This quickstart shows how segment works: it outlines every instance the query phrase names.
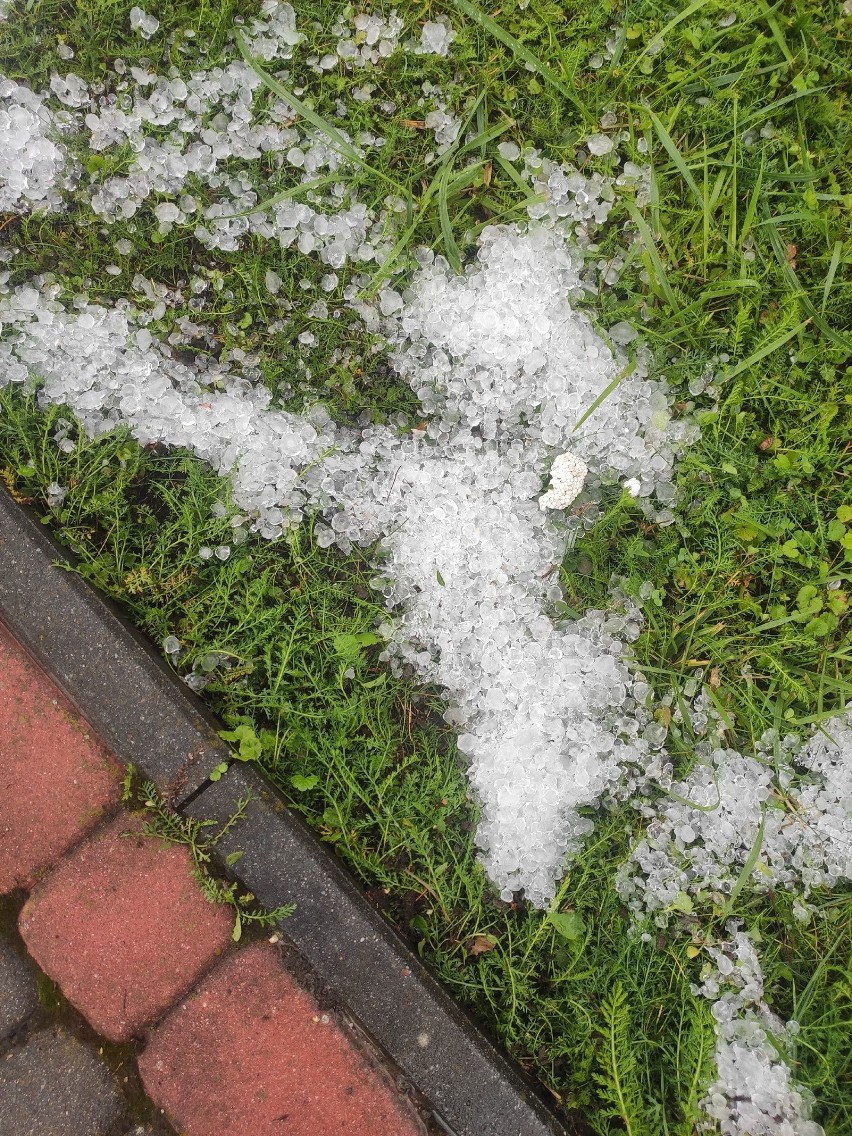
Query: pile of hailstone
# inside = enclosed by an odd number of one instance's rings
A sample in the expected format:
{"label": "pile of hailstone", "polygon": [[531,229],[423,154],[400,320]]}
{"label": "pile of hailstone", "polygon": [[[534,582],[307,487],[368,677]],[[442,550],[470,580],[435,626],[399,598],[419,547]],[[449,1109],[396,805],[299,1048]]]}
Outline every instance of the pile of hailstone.
{"label": "pile of hailstone", "polygon": [[[703,745],[698,748],[699,763],[687,779],[670,785],[670,797],[663,798],[651,814],[647,832],[617,876],[618,893],[638,913],[651,912],[662,926],[685,896],[721,902],[732,890],[753,849],[758,849],[750,884],[760,891],[781,888],[801,893],[803,901],[814,888],[835,886],[840,879],[852,879],[852,718],[848,715],[830,719],[819,727],[801,748],[793,735],[779,740],[772,732],[764,736],[755,756],[743,755],[733,749]],[[801,919],[810,917],[802,901],[794,909]]]}
{"label": "pile of hailstone", "polygon": [[[256,236],[318,258],[335,271],[348,262],[384,264],[397,239],[406,204],[396,194],[369,206],[358,199],[358,188],[346,174],[353,164],[325,135],[300,121],[286,101],[269,97],[253,69],[239,56],[218,66],[183,75],[174,64],[158,74],[149,66],[132,66],[115,59],[107,89],[91,89],[74,73],[51,75],[49,95],[40,96],[12,84],[0,101],[17,123],[21,104],[36,110],[43,126],[59,124],[96,153],[119,148],[132,154],[119,173],[93,173],[82,188],[93,210],[107,222],[130,219],[148,203],[165,234],[176,225],[186,226],[206,248],[234,251]],[[588,243],[590,231],[607,219],[618,185],[628,185],[639,203],[647,198],[650,171],[618,158],[611,175],[582,173],[573,165],[553,163],[527,147],[520,173],[540,200],[528,208],[529,217],[573,224],[575,238]],[[347,9],[331,31],[343,37],[332,54],[306,59],[305,66],[321,72],[333,67],[378,66],[397,48],[404,25],[393,10],[387,18]],[[58,204],[62,153],[45,129],[25,147],[39,167],[26,177],[28,191],[21,196],[18,142],[24,135],[16,128],[6,177],[0,157],[0,195],[14,196],[16,210]],[[292,5],[281,0],[264,0],[257,15],[241,29],[252,53],[267,65],[288,63],[303,40]],[[435,84],[425,82],[419,102],[440,154],[457,140],[463,120]],[[455,34],[445,16],[424,23],[419,40],[405,43],[408,52],[446,54]],[[257,207],[274,192],[264,188],[264,176],[279,184],[282,169],[311,187],[300,200]],[[343,121],[336,127],[347,142],[365,155],[384,146],[384,139],[367,131],[347,132]],[[156,34],[156,18],[134,6],[130,26],[143,35]],[[608,283],[617,278],[623,257],[597,265]],[[514,162],[522,157],[518,145],[503,142],[500,153]],[[369,99],[374,86],[352,87],[352,100]],[[263,157],[271,170],[266,174],[245,165]],[[52,116],[42,99],[55,99],[61,106]],[[347,119],[347,103],[338,99],[338,117]],[[316,186],[316,179],[334,174],[325,186]],[[393,103],[383,103],[384,113],[393,113]],[[0,142],[5,132],[0,108]],[[43,166],[46,153],[55,168]]]}
{"label": "pile of hailstone", "polygon": [[[648,515],[669,521],[674,457],[695,435],[695,426],[672,416],[670,392],[639,363],[631,374],[569,300],[581,293],[580,258],[556,230],[503,227],[485,231],[478,259],[463,277],[454,277],[444,260],[425,253],[409,289],[375,308],[354,301],[367,321],[385,330],[398,371],[417,393],[430,424],[403,436],[389,427],[337,428],[322,407],[302,416],[271,410],[265,389],[219,367],[201,373],[176,362],[120,308],[111,311],[80,299],[70,310],[60,303],[55,286],[20,288],[0,303],[0,321],[15,329],[0,345],[0,370],[6,382],[41,376],[43,402],[69,403],[91,435],[126,422],[140,441],[187,446],[232,480],[235,500],[263,536],[274,537],[308,513],[321,514],[317,539],[345,550],[378,544],[375,584],[394,615],[384,626],[389,660],[443,687],[483,812],[478,840],[488,873],[507,899],[521,888],[536,905],[550,900],[567,851],[591,828],[578,810],[614,788],[625,765],[643,765],[662,742],[624,661],[626,645],[639,633],[638,614],[626,605],[622,615],[594,614],[556,626],[549,614],[559,596],[558,573],[568,530],[588,521],[605,487],[638,480]],[[575,513],[541,509],[539,501],[556,457],[569,451],[589,470]],[[578,430],[575,425],[598,396],[623,371],[625,378]]]}
{"label": "pile of hailstone", "polygon": [[825,1136],[822,1127],[810,1119],[811,1100],[805,1091],[795,1086],[786,1059],[790,1054],[779,1052],[779,1047],[792,1051],[798,1027],[796,1022],[783,1023],[765,1004],[762,970],[752,942],[733,920],[728,924],[729,940],[705,947],[713,960],[694,992],[711,1000],[717,1041],[716,1054],[717,1076],[701,1103],[704,1112],[717,1123],[721,1136]]}
{"label": "pile of hailstone", "polygon": [[60,203],[65,161],[65,151],[58,142],[59,124],[42,99],[28,88],[0,76],[0,212],[23,212],[36,208],[55,208]]}

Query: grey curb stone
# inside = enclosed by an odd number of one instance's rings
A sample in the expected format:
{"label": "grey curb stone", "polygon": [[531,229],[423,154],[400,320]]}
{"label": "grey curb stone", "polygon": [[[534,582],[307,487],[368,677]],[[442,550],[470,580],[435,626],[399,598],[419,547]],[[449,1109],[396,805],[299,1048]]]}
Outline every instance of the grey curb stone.
{"label": "grey curb stone", "polygon": [[34,976],[29,966],[16,953],[11,946],[4,938],[0,937],[0,1040],[4,1039],[24,1024],[40,1005]]}
{"label": "grey curb stone", "polygon": [[[296,902],[296,912],[284,925],[285,933],[318,976],[431,1105],[441,1123],[456,1136],[564,1136],[565,1130],[519,1073],[473,1025],[367,901],[355,884],[304,824],[250,768],[235,764],[219,782],[210,783],[207,775],[231,753],[217,737],[215,721],[116,610],[77,575],[53,565],[70,559],[41,526],[0,488],[0,619],[61,687],[119,759],[136,764],[177,806],[192,801],[184,811],[205,819],[230,819],[240,798],[253,795],[246,818],[216,846],[223,856],[239,849],[244,853],[232,870],[266,907]],[[0,1091],[0,1136],[13,1136],[3,1125],[3,1099]],[[31,1128],[34,1136],[55,1136],[50,1128]],[[30,1129],[15,1129],[14,1136],[29,1136]],[[89,1136],[81,1126],[72,1136]]]}
{"label": "grey curb stone", "polygon": [[22,507],[14,503],[6,491],[0,489],[0,619],[62,689],[121,761],[139,766],[171,800],[184,800],[203,784],[214,767],[228,757],[228,749],[216,736],[214,725],[199,703],[178,687],[174,677],[149,644],[128,627],[120,615],[73,572],[54,566],[54,560],[67,561],[70,557]]}
{"label": "grey curb stone", "polygon": [[564,1131],[515,1070],[470,1023],[452,1000],[408,950],[387,922],[370,906],[349,877],[301,821],[251,768],[234,764],[222,779],[206,788],[182,811],[198,819],[214,819],[222,824],[235,814],[239,800],[252,796],[244,817],[216,844],[219,855],[243,852],[232,871],[266,908],[293,902],[297,908],[281,929],[323,981],[337,993],[352,1014],[431,1103],[443,1123],[458,1136],[556,1136]]}
{"label": "grey curb stone", "polygon": [[117,1121],[123,1109],[123,1100],[109,1071],[95,1052],[62,1029],[42,1031],[30,1037],[25,1045],[8,1053],[0,1066],[0,1136],[105,1136]]}

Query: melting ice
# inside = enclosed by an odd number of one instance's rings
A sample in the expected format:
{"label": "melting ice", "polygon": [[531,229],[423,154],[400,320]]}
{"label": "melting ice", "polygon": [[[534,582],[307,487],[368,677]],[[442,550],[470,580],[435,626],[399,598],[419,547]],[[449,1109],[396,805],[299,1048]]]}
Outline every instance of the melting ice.
{"label": "melting ice", "polygon": [[[587,522],[606,486],[638,479],[650,516],[669,521],[674,456],[694,435],[694,425],[673,418],[668,389],[612,353],[568,298],[580,294],[580,259],[558,232],[548,228],[486,230],[477,263],[457,278],[442,259],[423,254],[421,270],[389,316],[360,305],[363,316],[385,328],[398,372],[412,385],[431,420],[426,428],[403,436],[389,427],[340,428],[321,407],[302,417],[270,409],[268,392],[231,373],[200,374],[167,358],[145,329],[135,329],[126,312],[80,302],[69,312],[58,302],[55,289],[21,288],[1,304],[0,319],[18,330],[2,343],[3,382],[43,378],[42,400],[70,404],[91,434],[125,421],[140,440],[187,446],[233,480],[235,499],[263,535],[272,538],[309,511],[323,514],[317,538],[345,550],[378,544],[375,582],[395,616],[385,625],[390,659],[444,688],[483,814],[478,839],[488,873],[507,898],[520,889],[537,905],[549,901],[567,852],[591,826],[577,811],[616,783],[623,763],[642,763],[658,737],[644,734],[623,653],[640,626],[634,610],[620,616],[595,613],[556,627],[548,614],[560,594],[558,575],[568,530]],[[544,513],[538,505],[554,457],[570,448],[589,470],[575,515]],[[620,373],[623,381],[578,430],[581,415]]]}

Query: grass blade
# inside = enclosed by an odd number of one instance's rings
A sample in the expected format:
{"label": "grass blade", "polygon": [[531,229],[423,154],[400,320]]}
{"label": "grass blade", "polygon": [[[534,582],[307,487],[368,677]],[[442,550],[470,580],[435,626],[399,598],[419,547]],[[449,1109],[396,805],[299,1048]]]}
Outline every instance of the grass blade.
{"label": "grass blade", "polygon": [[449,214],[447,185],[451,166],[448,164],[443,167],[437,191],[438,212],[441,230],[446,254],[451,266],[456,274],[460,274],[462,270],[461,253],[455,239]]}
{"label": "grass blade", "polygon": [[843,248],[843,244],[839,239],[834,246],[831,259],[824,284],[820,314],[824,314],[828,299],[841,258]]}
{"label": "grass blade", "polygon": [[666,271],[659,255],[654,237],[645,219],[635,204],[628,199],[625,203],[633,221],[636,225],[651,261],[655,272],[658,285],[666,301],[673,312],[679,312],[679,305],[668,281]]}
{"label": "grass blade", "polygon": [[497,165],[516,186],[523,194],[528,195],[530,190],[530,184],[523,179],[518,171],[512,163],[499,155],[494,159]]}
{"label": "grass blade", "polygon": [[380,170],[366,162],[361,154],[344,136],[339,130],[302,101],[282,84],[266,72],[251,53],[242,32],[237,31],[236,40],[243,58],[262,81],[266,87],[281,98],[304,119],[326,136],[338,152],[351,161],[386,182],[394,186],[403,197],[408,196],[408,190]]}
{"label": "grass blade", "polygon": [[623,380],[631,375],[635,371],[636,365],[635,360],[631,360],[626,367],[621,370],[595,399],[592,403],[582,415],[572,429],[572,433],[577,431],[588,419],[594,412],[617,387]]}
{"label": "grass blade", "polygon": [[698,204],[703,208],[703,195],[671,136],[655,112],[649,109],[651,120],[663,146],[679,173],[690,189]]}
{"label": "grass blade", "polygon": [[[519,41],[469,0],[452,0],[458,9],[477,23],[497,40],[509,48],[525,63],[579,110],[585,119],[586,115],[584,106],[551,68],[545,64]],[[702,4],[707,0],[701,0]]]}
{"label": "grass blade", "polygon": [[755,841],[747,859],[724,906],[721,917],[725,918],[729,915],[736,900],[750,878],[758,861],[762,847],[766,820],[765,806],[761,813],[761,819]]}
{"label": "grass blade", "polygon": [[772,339],[734,367],[725,373],[725,379],[729,380],[738,375],[766,357],[778,350],[807,327],[811,322],[810,318],[799,323],[781,335]]}
{"label": "grass blade", "polygon": [[770,217],[768,205],[764,201],[762,209],[774,254],[791,290],[817,329],[833,343],[848,351],[852,350],[852,338],[835,331],[817,310],[801,284],[787,256],[785,242],[782,238],[774,219]]}
{"label": "grass blade", "polygon": [[744,242],[753,225],[756,212],[759,201],[764,179],[765,165],[763,158],[761,158],[761,163],[757,178],[740,232],[740,242]]}
{"label": "grass blade", "polygon": [[710,0],[694,0],[686,8],[671,19],[658,33],[654,34],[646,46],[635,58],[628,70],[628,74],[632,72],[641,60],[648,52],[654,44],[664,41],[666,36],[679,24],[697,12],[707,4]]}

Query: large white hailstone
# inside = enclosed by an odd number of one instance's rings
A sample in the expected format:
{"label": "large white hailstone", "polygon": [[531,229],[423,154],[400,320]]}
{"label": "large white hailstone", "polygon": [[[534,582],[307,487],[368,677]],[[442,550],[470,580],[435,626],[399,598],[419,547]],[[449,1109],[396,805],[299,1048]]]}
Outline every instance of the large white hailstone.
{"label": "large white hailstone", "polygon": [[147,13],[140,7],[135,6],[130,9],[129,20],[131,29],[138,31],[144,39],[148,40],[156,33],[160,26],[160,21],[155,17]]}
{"label": "large white hailstone", "polygon": [[811,1100],[806,1090],[795,1085],[785,1051],[793,1049],[798,1028],[795,1022],[785,1023],[770,1011],[763,1000],[763,974],[755,949],[748,935],[738,930],[736,921],[728,921],[730,939],[717,944],[709,943],[706,948],[713,960],[704,976],[702,985],[693,991],[713,1001],[711,1011],[715,1020],[717,1076],[701,1102],[701,1108],[717,1123],[721,1136],[825,1136],[824,1129],[810,1118]]}
{"label": "large white hailstone", "polygon": [[61,180],[65,161],[64,149],[55,141],[59,130],[55,119],[40,97],[28,88],[0,77],[0,212],[24,213],[38,207],[56,208],[62,199],[57,187]]}
{"label": "large white hailstone", "polygon": [[448,56],[450,44],[456,38],[456,34],[446,17],[441,17],[435,21],[426,21],[421,31],[420,41],[415,52],[419,54],[436,54],[440,56]]}
{"label": "large white hailstone", "polygon": [[582,491],[588,471],[587,465],[569,450],[557,456],[550,471],[550,488],[539,498],[539,508],[543,510],[548,509],[564,509],[569,507]]}

